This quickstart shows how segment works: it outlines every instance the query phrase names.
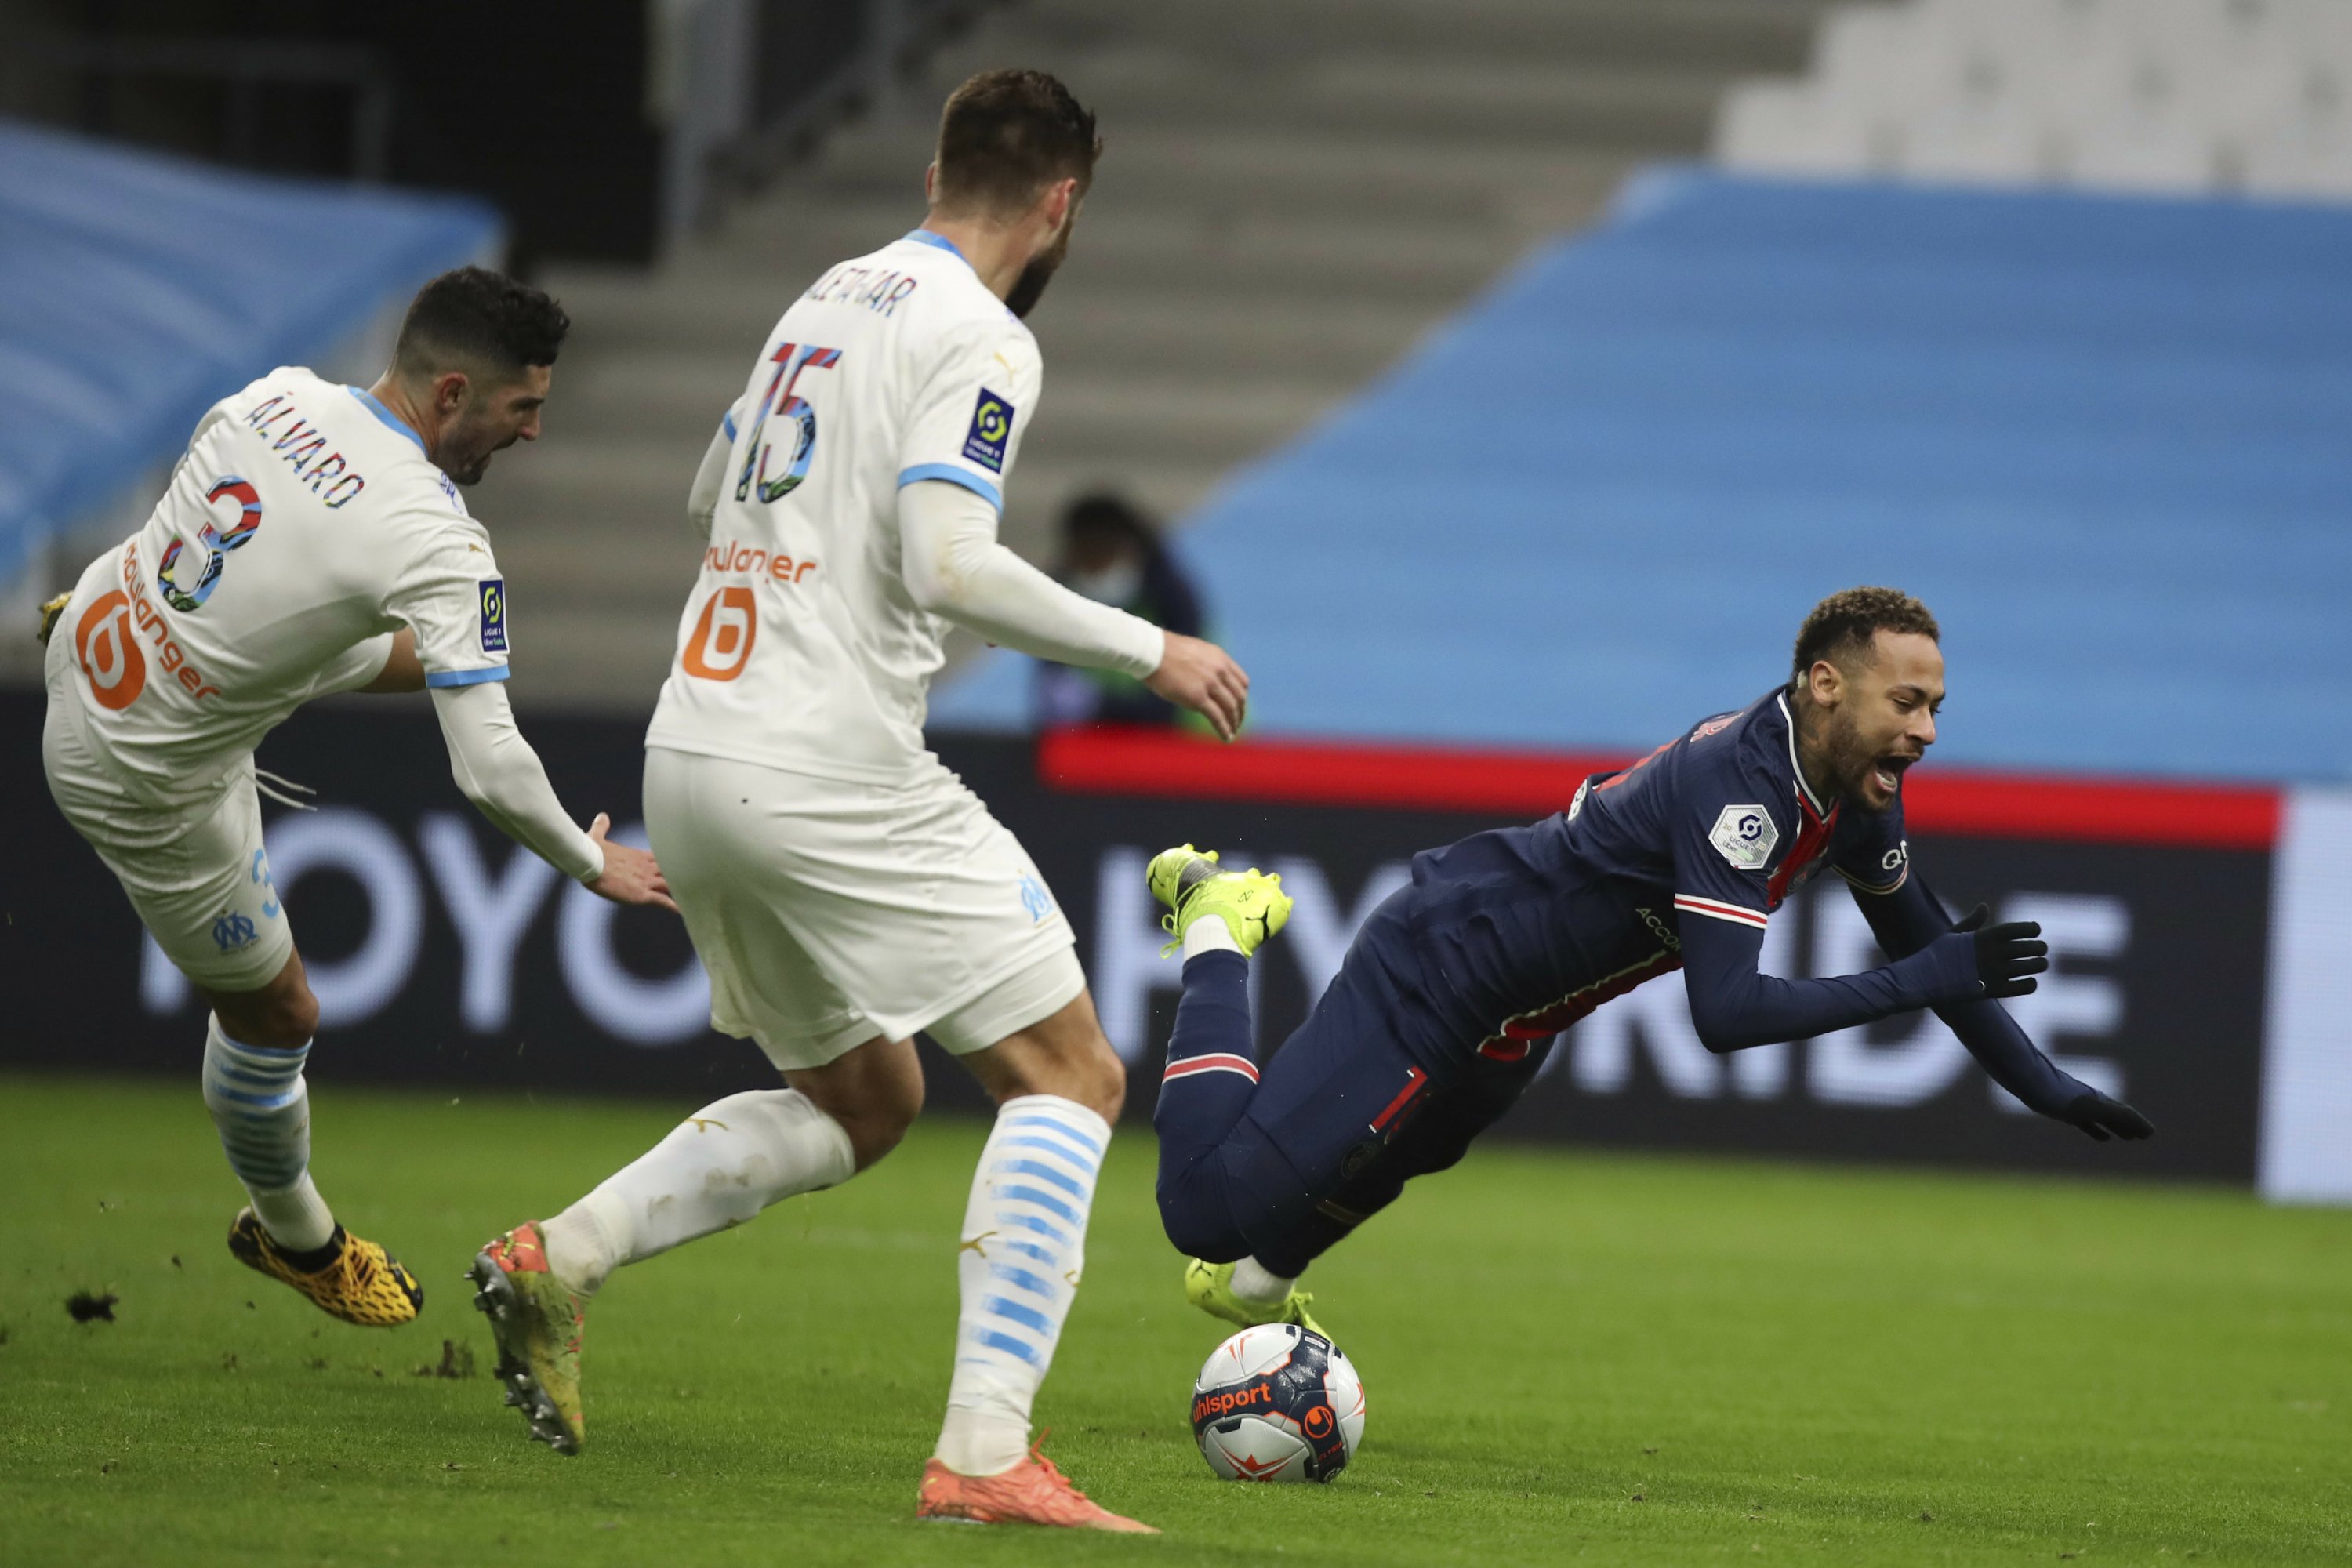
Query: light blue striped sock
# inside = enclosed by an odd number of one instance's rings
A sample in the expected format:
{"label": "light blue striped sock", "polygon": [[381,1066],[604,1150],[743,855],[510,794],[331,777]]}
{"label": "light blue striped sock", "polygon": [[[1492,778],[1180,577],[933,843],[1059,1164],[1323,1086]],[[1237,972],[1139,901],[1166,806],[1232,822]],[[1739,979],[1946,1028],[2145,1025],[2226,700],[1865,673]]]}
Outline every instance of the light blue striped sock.
{"label": "light blue striped sock", "polygon": [[1085,1234],[1109,1129],[1100,1117],[1073,1100],[1041,1094],[1004,1101],[975,1175],[958,1258],[961,1303],[957,1353],[938,1458],[961,1475],[999,1474],[1021,1461],[1026,1450],[1030,1414],[1083,1271]]}
{"label": "light blue striped sock", "polygon": [[310,1122],[307,1087],[302,1074],[310,1046],[287,1049],[250,1046],[228,1038],[215,1016],[210,1018],[203,1072],[204,1099],[219,1132],[229,1164],[246,1188],[263,1227],[281,1247],[297,1252],[314,1250],[331,1240],[335,1221],[309,1175]]}

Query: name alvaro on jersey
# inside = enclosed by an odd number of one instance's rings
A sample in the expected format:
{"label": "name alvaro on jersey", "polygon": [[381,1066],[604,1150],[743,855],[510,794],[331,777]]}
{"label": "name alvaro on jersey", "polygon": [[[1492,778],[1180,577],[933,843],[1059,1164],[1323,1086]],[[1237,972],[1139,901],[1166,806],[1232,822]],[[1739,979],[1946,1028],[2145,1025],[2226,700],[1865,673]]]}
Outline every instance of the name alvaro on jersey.
{"label": "name alvaro on jersey", "polygon": [[[350,461],[341,452],[326,452],[328,438],[301,416],[290,395],[280,394],[263,400],[244,416],[245,424],[266,437],[274,436],[273,447],[298,475],[308,478],[310,490],[331,510],[340,510],[364,490],[368,480],[351,468]],[[455,501],[456,492],[445,480],[443,488]]]}

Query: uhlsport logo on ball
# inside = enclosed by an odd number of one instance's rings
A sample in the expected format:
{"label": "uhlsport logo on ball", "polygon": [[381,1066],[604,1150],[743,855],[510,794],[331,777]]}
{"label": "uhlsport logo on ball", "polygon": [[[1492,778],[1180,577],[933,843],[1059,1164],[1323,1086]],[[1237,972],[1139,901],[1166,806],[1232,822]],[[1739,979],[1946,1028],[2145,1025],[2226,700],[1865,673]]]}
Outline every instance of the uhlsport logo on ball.
{"label": "uhlsport logo on ball", "polygon": [[1328,1482],[1347,1466],[1361,1438],[1366,1409],[1363,1387],[1351,1362],[1326,1338],[1291,1324],[1269,1324],[1246,1329],[1220,1343],[1205,1363],[1193,1391],[1191,1415],[1197,1443],[1213,1472],[1229,1480]]}

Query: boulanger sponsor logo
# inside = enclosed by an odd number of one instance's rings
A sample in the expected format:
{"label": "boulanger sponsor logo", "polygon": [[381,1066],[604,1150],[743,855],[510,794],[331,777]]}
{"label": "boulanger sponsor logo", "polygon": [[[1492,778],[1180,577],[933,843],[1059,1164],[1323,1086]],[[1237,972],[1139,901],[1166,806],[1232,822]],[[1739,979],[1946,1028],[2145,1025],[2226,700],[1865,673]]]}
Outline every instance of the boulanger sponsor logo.
{"label": "boulanger sponsor logo", "polygon": [[130,598],[119,588],[100,596],[82,613],[75,627],[75,649],[95,702],[109,711],[121,711],[140,696],[146,683],[147,663],[133,634]]}
{"label": "boulanger sponsor logo", "polygon": [[1778,829],[1761,805],[1735,805],[1723,807],[1709,835],[1709,840],[1733,867],[1744,870],[1760,870],[1766,866],[1778,840]]}

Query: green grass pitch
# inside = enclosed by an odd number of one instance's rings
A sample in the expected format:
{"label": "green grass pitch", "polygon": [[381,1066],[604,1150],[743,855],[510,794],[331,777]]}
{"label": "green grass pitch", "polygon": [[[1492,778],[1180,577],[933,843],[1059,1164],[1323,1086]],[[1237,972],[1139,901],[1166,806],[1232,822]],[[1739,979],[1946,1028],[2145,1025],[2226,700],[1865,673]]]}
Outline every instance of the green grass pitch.
{"label": "green grass pitch", "polygon": [[[1053,1454],[1098,1500],[1164,1528],[1158,1540],[916,1524],[910,1508],[948,1378],[956,1230],[982,1127],[939,1121],[868,1176],[615,1277],[588,1322],[588,1448],[571,1461],[530,1444],[487,1375],[490,1341],[457,1276],[478,1244],[515,1219],[549,1213],[647,1145],[692,1106],[372,1093],[325,1086],[317,1098],[320,1179],[354,1228],[391,1244],[427,1283],[423,1322],[397,1332],[346,1328],[231,1260],[221,1238],[238,1201],[195,1091],[185,1085],[0,1079],[0,1563],[1269,1563],[2183,1562],[2345,1563],[2352,1550],[2352,1214],[2271,1211],[2235,1193],[1487,1148],[1420,1188],[1317,1270],[1318,1310],[1367,1378],[1369,1434],[1354,1466],[1332,1487],[1241,1488],[1212,1480],[1184,1424],[1191,1375],[1224,1331],[1187,1309],[1151,1208],[1149,1133],[1122,1135],[1105,1170],[1082,1293],[1038,1411]],[[79,1289],[118,1295],[114,1322],[73,1322],[63,1300]]]}

